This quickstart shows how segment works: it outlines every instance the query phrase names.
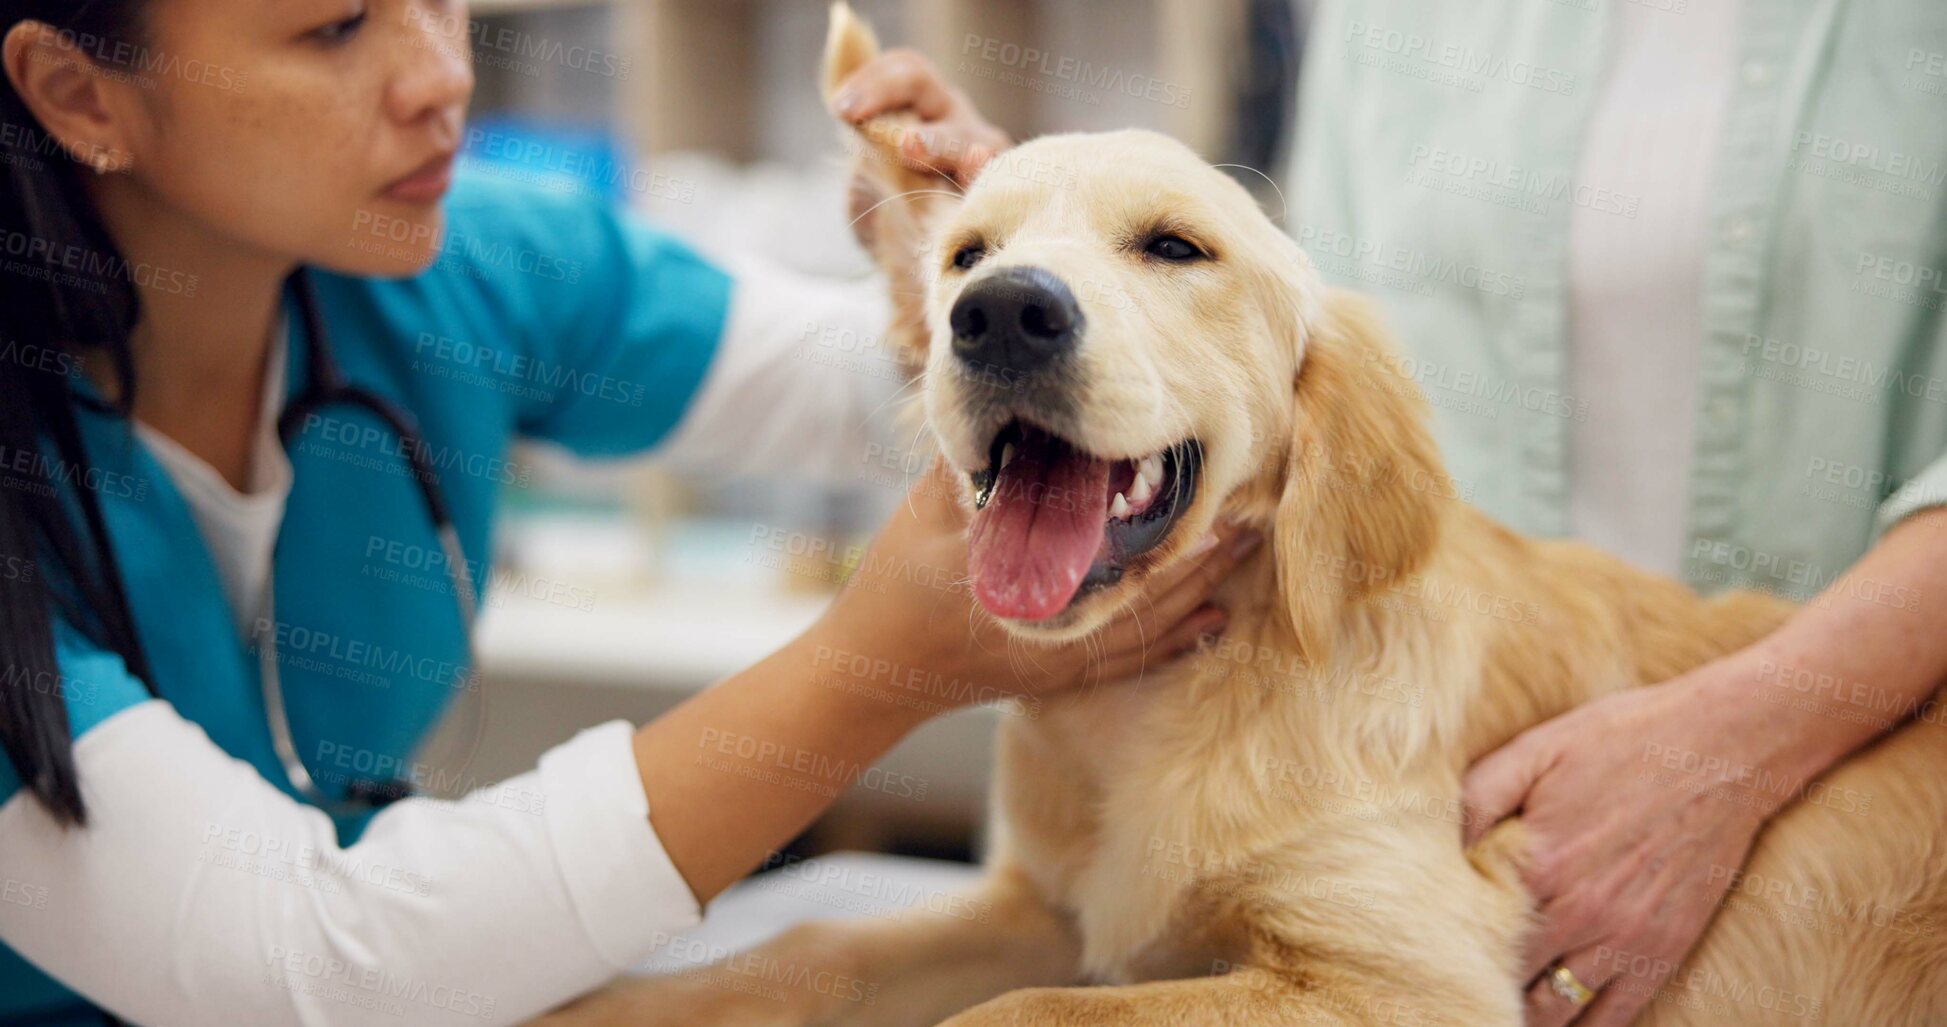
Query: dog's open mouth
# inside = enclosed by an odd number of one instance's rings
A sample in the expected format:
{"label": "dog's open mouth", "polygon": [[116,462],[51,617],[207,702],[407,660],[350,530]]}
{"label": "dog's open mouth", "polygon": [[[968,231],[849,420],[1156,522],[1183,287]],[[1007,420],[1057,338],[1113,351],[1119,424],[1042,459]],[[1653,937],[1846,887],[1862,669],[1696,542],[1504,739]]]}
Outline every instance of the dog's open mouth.
{"label": "dog's open mouth", "polygon": [[1082,593],[1118,582],[1130,564],[1162,543],[1194,497],[1202,450],[1196,440],[1186,440],[1136,460],[1099,458],[1044,430],[1017,420],[1007,425],[991,443],[988,468],[971,476],[977,495],[970,535],[970,568],[976,597],[991,614],[1006,618],[1041,621],[1062,612]]}

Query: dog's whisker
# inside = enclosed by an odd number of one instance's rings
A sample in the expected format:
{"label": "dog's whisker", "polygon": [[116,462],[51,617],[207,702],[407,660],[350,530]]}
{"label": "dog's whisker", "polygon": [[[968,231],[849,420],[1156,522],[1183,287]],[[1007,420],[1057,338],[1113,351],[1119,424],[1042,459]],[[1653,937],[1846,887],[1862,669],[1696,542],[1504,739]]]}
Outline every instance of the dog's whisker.
{"label": "dog's whisker", "polygon": [[911,494],[913,485],[912,478],[913,473],[911,455],[917,451],[921,435],[926,432],[926,425],[922,422],[916,429],[912,437],[906,445],[905,452],[908,459],[902,459],[903,490],[905,494],[909,513],[918,516],[911,503]]}
{"label": "dog's whisker", "polygon": [[1281,207],[1280,214],[1273,220],[1277,223],[1283,224],[1288,212],[1288,204],[1281,189],[1275,180],[1257,168],[1235,163],[1214,164],[1213,168],[1235,168],[1247,171],[1257,175],[1270,185],[1280,200]]}
{"label": "dog's whisker", "polygon": [[905,394],[916,385],[923,385],[923,374],[916,374],[897,390],[865,415],[863,419],[868,421],[877,415],[887,407],[895,403],[910,400]]}
{"label": "dog's whisker", "polygon": [[906,191],[888,196],[876,202],[861,212],[848,223],[848,228],[853,228],[868,215],[882,206],[895,200],[918,195],[940,195],[958,199],[958,194],[935,189],[918,189]]}

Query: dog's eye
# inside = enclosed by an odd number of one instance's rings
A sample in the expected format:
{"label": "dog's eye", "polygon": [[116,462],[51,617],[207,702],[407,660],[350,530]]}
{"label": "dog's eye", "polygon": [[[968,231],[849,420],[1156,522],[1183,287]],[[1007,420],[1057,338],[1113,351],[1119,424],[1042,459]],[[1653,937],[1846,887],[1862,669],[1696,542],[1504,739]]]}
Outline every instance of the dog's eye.
{"label": "dog's eye", "polygon": [[953,266],[962,270],[973,268],[985,255],[986,251],[984,246],[979,244],[969,244],[956,251],[953,257]]}
{"label": "dog's eye", "polygon": [[1161,259],[1176,262],[1194,260],[1204,255],[1195,245],[1177,236],[1165,234],[1157,236],[1146,243],[1144,253]]}

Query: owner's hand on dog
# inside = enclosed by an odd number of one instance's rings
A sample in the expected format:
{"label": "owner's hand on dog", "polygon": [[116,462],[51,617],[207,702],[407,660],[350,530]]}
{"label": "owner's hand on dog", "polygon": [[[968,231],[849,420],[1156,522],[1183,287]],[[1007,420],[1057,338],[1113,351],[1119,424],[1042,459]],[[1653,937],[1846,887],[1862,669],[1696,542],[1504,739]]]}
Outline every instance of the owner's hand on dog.
{"label": "owner's hand on dog", "polygon": [[1790,782],[1802,783],[1825,769],[1825,758],[1808,756],[1785,710],[1751,699],[1758,661],[1747,649],[1665,683],[1615,692],[1534,727],[1476,764],[1465,780],[1469,845],[1492,824],[1518,810],[1527,840],[1523,877],[1543,917],[1524,954],[1523,979],[1534,979],[1559,962],[1598,996],[1581,1011],[1552,990],[1545,976],[1528,984],[1527,1027],[1555,1027],[1572,1022],[1589,1027],[1617,1027],[1630,1023],[1693,949],[1741,868],[1764,821],[1792,797]]}
{"label": "owner's hand on dog", "polygon": [[1008,695],[1043,696],[1083,686],[1138,678],[1223,630],[1228,614],[1208,601],[1213,590],[1261,541],[1255,531],[1223,528],[1205,540],[1208,550],[1165,568],[1145,584],[1146,599],[1085,640],[1056,647],[1022,642],[1007,635],[994,619],[977,609],[968,580],[966,517],[956,497],[955,484],[936,461],[882,527],[845,589],[813,631],[825,644],[888,663],[899,674],[923,673],[942,683],[930,697],[948,706]]}
{"label": "owner's hand on dog", "polygon": [[911,49],[893,49],[879,55],[846,78],[832,98],[833,113],[855,127],[886,113],[909,112],[918,119],[917,130],[905,134],[898,146],[897,155],[911,170],[940,172],[962,187],[969,185],[985,163],[1013,144],[1008,135],[984,119],[963,92],[947,84],[931,62]]}
{"label": "owner's hand on dog", "polygon": [[1543,915],[1542,928],[1528,941],[1524,969],[1530,978],[1559,961],[1597,996],[1581,1015],[1542,980],[1528,985],[1527,1012],[1529,1027],[1616,1027],[1630,1022],[1684,960],[1735,883],[1762,822],[1792,801],[1822,801],[1849,813],[1859,794],[1836,786],[1817,793],[1806,786],[1904,717],[1861,716],[1861,708],[1839,698],[1808,699],[1781,668],[1835,682],[1872,682],[1886,709],[1917,710],[1939,688],[1947,641],[1939,630],[1938,608],[1916,599],[1947,591],[1947,509],[1909,516],[1790,621],[1759,642],[1662,684],[1613,693],[1534,727],[1476,763],[1464,782],[1468,845],[1501,819],[1519,812],[1526,839],[1525,883]]}

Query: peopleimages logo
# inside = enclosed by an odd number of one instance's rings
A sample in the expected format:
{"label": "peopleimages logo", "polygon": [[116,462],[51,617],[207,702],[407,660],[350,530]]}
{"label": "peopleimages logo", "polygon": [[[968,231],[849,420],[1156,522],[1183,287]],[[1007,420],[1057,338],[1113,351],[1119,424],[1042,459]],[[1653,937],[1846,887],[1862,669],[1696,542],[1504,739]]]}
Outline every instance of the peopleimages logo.
{"label": "peopleimages logo", "polygon": [[[641,195],[687,204],[695,198],[695,183],[636,167],[601,150],[586,150],[552,144],[523,135],[470,127],[464,151],[469,155],[514,163],[521,171],[560,176],[587,187],[612,187]],[[512,169],[491,166],[487,171],[496,175],[508,175]]]}
{"label": "peopleimages logo", "polygon": [[1348,44],[1363,47],[1367,53],[1383,55],[1407,62],[1416,62],[1476,80],[1496,79],[1548,93],[1574,95],[1577,79],[1573,73],[1452,43],[1437,43],[1426,36],[1355,20],[1349,24],[1345,37]]}
{"label": "peopleimages logo", "polygon": [[1181,109],[1189,106],[1192,91],[1187,87],[1140,73],[1126,73],[1119,68],[1095,65],[1079,59],[970,32],[963,41],[962,58],[977,57],[988,64],[1020,73],[1030,73],[1080,87],[1121,94]]}
{"label": "peopleimages logo", "polygon": [[1947,277],[1940,269],[1910,261],[1861,252],[1854,261],[1856,274],[1931,293],[1947,293]]}
{"label": "peopleimages logo", "polygon": [[251,651],[254,655],[265,638],[273,643],[277,660],[282,664],[344,677],[343,671],[359,671],[358,680],[382,688],[389,688],[394,678],[408,678],[422,682],[447,683],[458,690],[477,691],[478,680],[463,662],[418,654],[378,643],[296,624],[259,618],[255,621]]}
{"label": "peopleimages logo", "polygon": [[529,398],[550,399],[569,393],[637,408],[646,405],[646,386],[604,374],[586,371],[515,350],[422,332],[415,343],[413,369],[468,384],[481,384]]}
{"label": "peopleimages logo", "polygon": [[[1756,369],[1753,360],[1785,370],[1800,371],[1841,382],[1861,386],[1859,390],[1840,393],[1850,397],[1875,398],[1882,393],[1898,393],[1932,402],[1947,403],[1947,379],[1915,373],[1892,362],[1876,362],[1864,357],[1747,332],[1742,350],[1745,355],[1747,372],[1763,377],[1778,377]],[[1801,384],[1795,379],[1788,384]]]}
{"label": "peopleimages logo", "polygon": [[506,61],[484,59],[484,63],[510,67],[524,61],[590,73],[622,81],[628,79],[634,63],[630,57],[541,35],[515,27],[479,19],[467,19],[462,26],[463,12],[444,13],[424,10],[416,6],[408,12],[407,23],[428,28],[446,39],[457,39],[463,32],[475,47],[493,54],[505,55]]}
{"label": "peopleimages logo", "polygon": [[1872,143],[1862,142],[1822,133],[1800,131],[1793,137],[1792,150],[1796,153],[1806,153],[1819,159],[1858,167],[1894,177],[1937,186],[1947,182],[1947,165],[1923,155],[1888,149]]}
{"label": "peopleimages logo", "polygon": [[1514,195],[1568,203],[1598,212],[1636,218],[1640,204],[1640,196],[1577,180],[1571,175],[1559,170],[1546,170],[1505,163],[1500,160],[1436,145],[1416,144],[1410,149],[1409,164],[1413,168],[1439,174],[1456,181],[1465,181],[1500,189]]}
{"label": "peopleimages logo", "polygon": [[92,282],[123,281],[138,287],[172,295],[194,296],[198,285],[198,276],[142,262],[130,262],[116,253],[101,251],[75,244],[61,243],[16,230],[0,230],[0,255],[28,262],[22,273],[42,272],[36,277],[46,277],[49,273],[62,272],[79,279]]}
{"label": "peopleimages logo", "polygon": [[[84,32],[63,29],[56,32],[57,48],[65,53],[79,55],[98,69],[111,69],[109,77],[121,81],[132,81],[144,88],[152,87],[154,77],[168,77],[225,91],[240,91],[247,82],[247,75],[240,70],[215,64],[200,58],[172,54],[135,43]],[[151,76],[146,82],[139,76]]]}
{"label": "peopleimages logo", "polygon": [[301,442],[292,448],[295,453],[327,458],[397,477],[413,477],[416,473],[415,456],[436,475],[448,472],[525,489],[530,484],[531,468],[501,456],[434,444],[422,439],[409,441],[380,425],[338,416],[316,413],[307,415],[300,433]]}
{"label": "peopleimages logo", "polygon": [[0,486],[16,487],[51,496],[55,487],[79,488],[102,496],[139,502],[145,500],[149,492],[147,479],[66,461],[35,449],[23,449],[0,446]]}
{"label": "peopleimages logo", "polygon": [[403,976],[376,966],[363,966],[336,954],[318,953],[273,945],[266,951],[266,982],[307,994],[314,994],[396,1016],[403,1016],[408,1005],[425,1007],[490,1020],[495,1016],[497,999],[462,987]]}
{"label": "peopleimages logo", "polygon": [[1395,284],[1377,275],[1367,274],[1360,268],[1395,273],[1409,290],[1431,295],[1433,284],[1455,285],[1490,295],[1520,297],[1525,293],[1525,279],[1521,276],[1432,254],[1427,251],[1393,243],[1358,238],[1346,232],[1305,224],[1297,228],[1296,239],[1321,270],[1384,284]]}

